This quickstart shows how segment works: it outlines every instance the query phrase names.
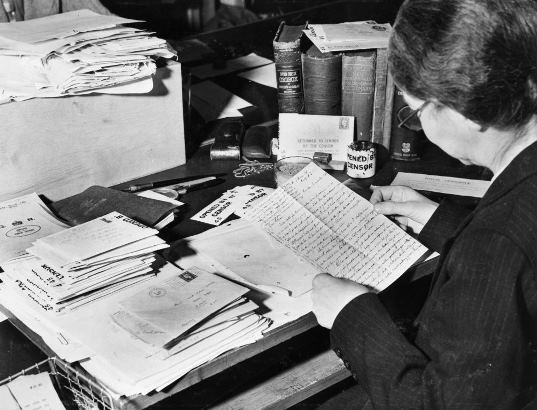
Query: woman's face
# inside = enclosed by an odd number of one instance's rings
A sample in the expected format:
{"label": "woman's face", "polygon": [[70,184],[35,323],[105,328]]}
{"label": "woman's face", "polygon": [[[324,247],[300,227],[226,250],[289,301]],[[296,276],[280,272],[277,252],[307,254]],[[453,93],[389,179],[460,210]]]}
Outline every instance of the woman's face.
{"label": "woman's face", "polygon": [[[475,129],[466,118],[457,112],[447,107],[436,104],[432,102],[425,105],[418,115],[422,125],[423,130],[429,140],[451,156],[459,160],[465,164],[477,164],[477,154],[477,142],[475,138]],[[410,108],[415,109],[419,108],[425,101],[416,98],[405,93],[404,97]]]}

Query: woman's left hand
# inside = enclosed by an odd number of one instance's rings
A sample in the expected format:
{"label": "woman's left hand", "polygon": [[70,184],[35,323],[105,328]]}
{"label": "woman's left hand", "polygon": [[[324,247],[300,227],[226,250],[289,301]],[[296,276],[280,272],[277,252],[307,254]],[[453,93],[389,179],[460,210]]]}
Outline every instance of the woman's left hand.
{"label": "woman's left hand", "polygon": [[346,279],[336,278],[326,273],[320,273],[313,278],[313,288],[311,296],[313,305],[313,311],[320,325],[326,328],[331,329],[338,314],[349,302],[358,296],[369,292],[369,289],[353,281]]}

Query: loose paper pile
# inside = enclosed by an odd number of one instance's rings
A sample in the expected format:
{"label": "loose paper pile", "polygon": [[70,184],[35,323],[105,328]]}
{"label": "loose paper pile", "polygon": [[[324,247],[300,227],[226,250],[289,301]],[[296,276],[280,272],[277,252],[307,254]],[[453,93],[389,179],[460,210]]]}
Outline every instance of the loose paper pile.
{"label": "loose paper pile", "polygon": [[[0,213],[13,227],[1,226],[0,231],[13,232],[19,236],[7,234],[0,238],[1,269],[0,303],[13,315],[40,336],[50,349],[67,362],[84,360],[83,365],[89,372],[119,395],[131,396],[162,389],[194,368],[229,350],[259,340],[271,324],[270,320],[255,313],[259,306],[243,297],[248,289],[211,273],[192,267],[185,271],[165,261],[153,252],[169,246],[156,235],[158,231],[116,212],[67,229],[53,219],[36,194],[0,203]],[[27,253],[22,252],[16,246],[27,246]],[[41,231],[52,233],[46,236],[37,234]]]}
{"label": "loose paper pile", "polygon": [[[89,372],[114,390],[127,395],[159,391],[192,369],[229,350],[258,340],[270,324],[269,320],[252,312],[259,306],[242,298],[248,289],[195,267],[183,272],[170,266],[142,290],[130,293],[106,309],[113,322],[107,320],[100,330],[114,336],[114,344],[101,340],[94,340],[92,346],[99,354],[83,365]],[[84,337],[91,338],[91,330],[86,328]]]}
{"label": "loose paper pile", "polygon": [[378,24],[373,21],[358,21],[335,24],[314,24],[308,25],[304,32],[307,36],[321,52],[336,52],[363,49],[386,48],[388,45],[389,36],[391,31],[391,25],[387,23],[383,24]]}
{"label": "loose paper pile", "polygon": [[95,92],[110,93],[146,93],[152,89],[152,76],[157,68],[151,57],[171,58],[176,55],[168,47],[166,42],[143,30],[120,26],[137,21],[114,16],[103,16],[87,10],[79,10],[20,22],[0,24],[0,101],[21,100],[37,97],[54,97]]}
{"label": "loose paper pile", "polygon": [[169,246],[166,242],[156,236],[158,232],[116,212],[113,212],[105,216],[36,240],[27,251],[35,257],[26,259],[23,263],[8,263],[4,268],[11,281],[11,285],[15,285],[30,299],[46,311],[60,312],[66,309],[73,309],[143,280],[153,273],[152,265],[155,261],[154,252]]}

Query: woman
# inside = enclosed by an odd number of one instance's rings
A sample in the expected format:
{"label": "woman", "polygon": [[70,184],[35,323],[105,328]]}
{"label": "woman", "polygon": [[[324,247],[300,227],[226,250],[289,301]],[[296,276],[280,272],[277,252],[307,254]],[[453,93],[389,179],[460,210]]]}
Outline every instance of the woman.
{"label": "woman", "polygon": [[404,91],[406,101],[419,119],[428,138],[450,155],[465,163],[488,167],[494,174],[493,183],[474,211],[470,213],[445,201],[438,205],[410,189],[401,187],[382,187],[374,190],[371,200],[378,212],[418,223],[419,239],[430,248],[442,252],[429,295],[416,321],[417,335],[411,342],[402,335],[376,296],[357,283],[321,274],[315,278],[312,299],[319,324],[331,329],[332,348],[343,360],[367,395],[367,406],[377,409],[496,408],[505,409],[536,408],[537,362],[537,2],[532,0],[406,0],[399,10],[389,47],[389,64],[396,84]]}

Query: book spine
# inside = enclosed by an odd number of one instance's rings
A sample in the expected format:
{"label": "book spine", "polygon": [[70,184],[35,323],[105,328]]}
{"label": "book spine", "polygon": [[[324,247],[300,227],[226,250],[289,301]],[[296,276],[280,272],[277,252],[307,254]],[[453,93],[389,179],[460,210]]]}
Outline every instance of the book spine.
{"label": "book spine", "polygon": [[[273,45],[277,82],[277,95],[279,112],[284,113],[304,113],[304,107],[301,57],[300,42],[300,37],[294,41],[286,42],[282,42],[275,39]],[[279,31],[283,28],[281,25]]]}
{"label": "book spine", "polygon": [[320,53],[316,47],[312,46],[307,52],[302,54],[302,62],[305,114],[330,115],[341,115],[341,77],[342,73],[341,64],[342,59],[340,54],[326,53]]}
{"label": "book spine", "polygon": [[382,145],[388,150],[389,148],[389,140],[387,146],[384,136],[384,127],[386,104],[387,80],[388,69],[387,52],[387,48],[378,48],[376,52],[375,81],[374,98],[374,103],[372,125],[372,142]]}
{"label": "book spine", "polygon": [[342,58],[342,115],[350,115],[356,117],[355,126],[355,139],[371,141],[373,109],[375,82],[375,74],[376,50],[363,50],[358,52],[345,53]]}
{"label": "book spine", "polygon": [[391,142],[392,121],[394,100],[395,90],[395,86],[393,78],[389,72],[387,73],[386,90],[386,96],[384,116],[384,128],[382,145],[389,150]]}

